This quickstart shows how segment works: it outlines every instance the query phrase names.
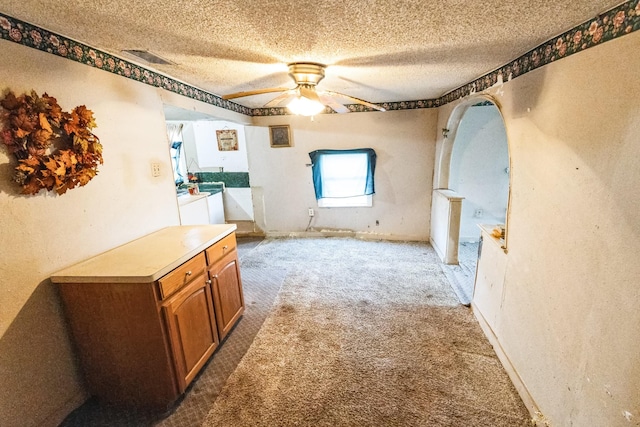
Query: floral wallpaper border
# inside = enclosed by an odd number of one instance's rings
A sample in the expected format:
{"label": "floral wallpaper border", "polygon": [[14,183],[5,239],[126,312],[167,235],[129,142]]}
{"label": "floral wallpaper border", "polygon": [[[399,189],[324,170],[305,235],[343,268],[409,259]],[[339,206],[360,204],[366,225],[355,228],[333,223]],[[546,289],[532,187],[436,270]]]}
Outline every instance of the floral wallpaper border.
{"label": "floral wallpaper border", "polygon": [[500,82],[506,82],[550,63],[640,29],[640,0],[630,0],[591,19],[542,44],[507,64],[438,98],[436,102],[438,106],[446,104],[462,98],[474,93],[481,92]]}
{"label": "floral wallpaper border", "polygon": [[163,89],[225,109],[250,116],[252,109],[222,98],[216,95],[177,80],[84,44],[25,22],[0,13],[0,38],[11,41],[100,69],[140,82]]}
{"label": "floral wallpaper border", "polygon": [[[388,110],[403,110],[438,107],[465,97],[474,93],[481,92],[500,82],[505,82],[555,61],[640,29],[640,0],[630,0],[605,12],[544,43],[505,65],[435,99],[381,103],[377,104]],[[252,116],[268,116],[289,114],[285,108],[258,108],[252,110]],[[351,112],[367,112],[376,110],[357,104],[346,105]],[[326,108],[324,113],[334,113],[330,108]]]}
{"label": "floral wallpaper border", "polygon": [[[555,61],[640,29],[640,0],[630,0],[587,21],[544,43],[505,65],[436,99],[378,103],[388,111],[438,107],[462,98],[474,93],[481,92],[500,82],[505,82]],[[221,97],[102,51],[33,25],[0,13],[0,38],[11,41],[100,69],[225,109],[249,116],[276,116],[291,114],[284,108],[250,108],[222,98]],[[351,112],[368,112],[377,110],[358,104],[350,104],[346,106]],[[324,113],[334,113],[327,106]]]}

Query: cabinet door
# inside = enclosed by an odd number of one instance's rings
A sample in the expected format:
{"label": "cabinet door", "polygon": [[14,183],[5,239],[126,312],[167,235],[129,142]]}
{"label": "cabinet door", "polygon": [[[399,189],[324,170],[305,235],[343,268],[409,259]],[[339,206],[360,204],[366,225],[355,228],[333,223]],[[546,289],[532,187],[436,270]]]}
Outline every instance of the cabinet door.
{"label": "cabinet door", "polygon": [[209,222],[212,224],[225,224],[224,208],[223,203],[222,192],[218,192],[220,193],[213,194],[207,197],[208,208],[209,212]]}
{"label": "cabinet door", "polygon": [[[180,223],[182,225],[204,225],[209,224],[209,215],[207,203],[205,196],[190,202],[181,204],[179,205]],[[185,198],[194,198],[194,196],[181,196]]]}
{"label": "cabinet door", "polygon": [[215,350],[219,344],[219,340],[215,324],[210,288],[203,275],[200,275],[189,284],[164,303],[162,307],[166,320],[180,392],[183,392]]}
{"label": "cabinet door", "polygon": [[219,262],[213,265],[209,272],[213,293],[215,312],[219,335],[221,341],[227,335],[244,311],[244,302],[241,279],[236,252],[236,250],[220,260]]}

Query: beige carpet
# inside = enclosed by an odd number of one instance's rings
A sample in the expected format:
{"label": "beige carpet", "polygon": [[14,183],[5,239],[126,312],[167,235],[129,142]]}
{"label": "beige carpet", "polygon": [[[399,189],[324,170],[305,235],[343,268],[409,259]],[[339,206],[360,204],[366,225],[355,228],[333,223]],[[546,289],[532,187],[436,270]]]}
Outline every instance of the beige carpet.
{"label": "beige carpet", "polygon": [[288,271],[274,308],[245,356],[228,380],[204,422],[203,426],[529,426],[529,415],[468,308],[459,305],[441,270],[431,246],[417,243],[365,242],[348,238],[278,239],[264,242],[243,258],[243,268],[281,268]]}

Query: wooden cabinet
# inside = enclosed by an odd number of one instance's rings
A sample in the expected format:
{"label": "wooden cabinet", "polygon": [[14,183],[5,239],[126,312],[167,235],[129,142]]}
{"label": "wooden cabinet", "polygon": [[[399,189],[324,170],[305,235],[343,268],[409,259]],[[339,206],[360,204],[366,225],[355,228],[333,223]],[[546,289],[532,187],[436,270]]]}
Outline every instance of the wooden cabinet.
{"label": "wooden cabinet", "polygon": [[157,305],[157,294],[153,288],[153,283],[61,283],[59,287],[80,363],[89,392],[104,401],[127,405],[165,409],[180,393],[177,382],[166,327]]}
{"label": "wooden cabinet", "polygon": [[209,271],[213,290],[213,298],[218,331],[220,335],[220,340],[224,339],[244,312],[244,301],[237,258],[233,254],[226,257],[221,261],[213,265]]}
{"label": "wooden cabinet", "polygon": [[220,335],[220,340],[224,339],[244,312],[244,301],[237,257],[233,253],[211,266],[209,271],[210,281],[212,286],[217,328]]}
{"label": "wooden cabinet", "polygon": [[221,341],[225,338],[243,313],[245,308],[237,255],[237,246],[235,235],[229,235],[217,244],[205,250],[207,259],[209,282],[212,287],[214,306],[218,332]]}
{"label": "wooden cabinet", "polygon": [[196,278],[167,301],[162,304],[162,309],[167,326],[179,390],[183,392],[218,346],[219,342],[211,296],[211,289],[202,271]]}
{"label": "wooden cabinet", "polygon": [[117,248],[55,274],[51,281],[57,283],[89,391],[105,401],[129,405],[166,409],[188,386],[244,312],[244,304],[233,225],[205,226],[171,227]]}

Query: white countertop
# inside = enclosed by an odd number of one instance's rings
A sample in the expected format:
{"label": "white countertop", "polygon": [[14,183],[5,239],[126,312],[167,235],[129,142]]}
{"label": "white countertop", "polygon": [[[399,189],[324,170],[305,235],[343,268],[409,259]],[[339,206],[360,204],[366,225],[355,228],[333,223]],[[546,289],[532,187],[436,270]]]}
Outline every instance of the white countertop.
{"label": "white countertop", "polygon": [[205,249],[233,232],[237,228],[235,224],[215,224],[217,225],[176,226],[165,228],[130,242],[55,273],[50,277],[53,283],[82,283],[86,282],[115,283],[142,283],[155,281]]}

